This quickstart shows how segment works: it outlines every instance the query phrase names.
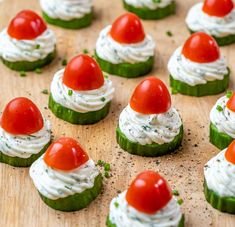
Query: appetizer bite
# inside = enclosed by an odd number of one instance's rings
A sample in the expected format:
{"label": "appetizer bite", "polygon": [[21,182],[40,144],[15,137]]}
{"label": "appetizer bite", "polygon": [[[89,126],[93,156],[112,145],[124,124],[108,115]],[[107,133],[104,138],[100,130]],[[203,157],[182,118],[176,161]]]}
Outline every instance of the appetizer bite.
{"label": "appetizer bite", "polygon": [[47,22],[54,25],[64,28],[73,29],[77,29],[89,26],[92,22],[93,14],[93,0],[59,0],[40,0],[40,4],[43,12],[43,16],[46,21]]}
{"label": "appetizer bite", "polygon": [[106,223],[108,227],[148,227],[152,226],[177,227],[184,227],[184,217],[176,200],[173,196],[171,190],[168,185],[165,179],[159,174],[153,171],[144,171],[137,176],[131,184],[127,191],[124,191],[111,201],[109,215]]}
{"label": "appetizer bite", "polygon": [[40,16],[39,16],[34,12],[30,10],[23,10],[16,15],[11,21],[8,27],[3,30],[0,34],[0,57],[3,63],[8,67],[14,70],[19,71],[32,71],[36,69],[40,68],[48,64],[55,58],[56,52],[56,39],[54,33],[49,29],[47,27],[45,23]]}
{"label": "appetizer bite", "polygon": [[154,62],[154,57],[155,43],[153,39],[150,35],[145,35],[144,29],[140,20],[135,14],[127,13],[117,18],[113,24],[106,27],[102,30],[97,41],[96,45],[95,56],[103,71],[116,75],[124,77],[131,78],[141,76],[146,74],[152,70]]}
{"label": "appetizer bite", "polygon": [[231,142],[235,139],[235,123],[234,125],[235,119],[235,93],[234,93],[230,91],[225,94],[227,95],[220,98],[213,107],[210,113],[210,142],[220,149],[224,149],[228,147]]}
{"label": "appetizer bite", "polygon": [[207,162],[204,168],[204,175],[205,179],[204,184],[204,191],[206,199],[211,205],[211,206],[220,211],[228,213],[235,214],[235,189],[234,185],[235,179],[235,140],[229,146],[229,147],[223,150],[217,155]]}
{"label": "appetizer bite", "polygon": [[175,11],[176,5],[174,0],[162,0],[158,1],[150,0],[123,0],[124,8],[129,11],[134,13],[143,19],[152,20],[161,19],[166,17],[170,15],[175,13]]}
{"label": "appetizer bite", "polygon": [[20,167],[27,167],[31,165],[35,160],[43,154],[49,145],[51,141],[51,126],[49,121],[44,119],[36,105],[30,100],[24,97],[20,97],[12,100],[8,103],[2,113],[0,123],[0,162],[8,164],[13,166]]}
{"label": "appetizer bite", "polygon": [[49,99],[49,107],[51,110],[57,117],[74,124],[92,124],[97,122],[104,118],[108,114],[111,102],[114,92],[114,88],[112,84],[112,81],[104,77],[100,68],[94,59],[86,55],[82,54],[73,58],[68,64],[65,69],[59,70],[54,77],[51,84],[51,93]]}
{"label": "appetizer bite", "polygon": [[203,32],[199,32],[190,36],[183,46],[180,46],[173,54],[170,59],[168,63],[168,69],[170,73],[170,84],[173,93],[180,93],[186,95],[195,96],[199,96],[214,95],[220,93],[224,91],[228,88],[229,82],[229,76],[230,72],[226,65],[225,59],[220,53],[219,47],[214,39],[210,36]]}
{"label": "appetizer bite", "polygon": [[34,162],[30,169],[30,175],[43,201],[49,206],[54,209],[62,211],[76,211],[86,207],[100,194],[102,187],[102,177],[97,168],[93,160],[89,158],[87,154],[78,142],[72,138],[62,137],[51,144],[45,153],[38,160]]}
{"label": "appetizer bite", "polygon": [[183,125],[179,114],[176,109],[171,107],[171,98],[167,88],[163,82],[155,77],[150,77],[143,80],[136,88],[127,107],[120,114],[118,126],[116,130],[116,135],[117,141],[121,148],[132,154],[143,156],[160,156],[171,152],[177,149],[181,144],[183,136]]}
{"label": "appetizer bite", "polygon": [[186,19],[186,23],[191,33],[201,31],[206,33],[214,37],[218,44],[218,45],[222,46],[230,44],[235,42],[235,12],[233,0],[205,0],[204,3],[198,3],[193,6],[190,10],[188,14]]}

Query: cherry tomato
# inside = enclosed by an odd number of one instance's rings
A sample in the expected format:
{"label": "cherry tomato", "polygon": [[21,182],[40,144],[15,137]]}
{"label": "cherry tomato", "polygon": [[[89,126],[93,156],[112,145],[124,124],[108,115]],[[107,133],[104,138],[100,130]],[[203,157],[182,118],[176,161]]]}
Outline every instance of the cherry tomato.
{"label": "cherry tomato", "polygon": [[65,71],[63,77],[63,83],[70,88],[75,90],[79,90],[81,91],[97,89],[104,85],[104,78],[101,70],[99,66],[94,59],[90,57],[87,55],[82,54],[73,58],[68,64],[65,69]]}
{"label": "cherry tomato", "polygon": [[17,135],[21,134],[24,135],[28,135],[37,132],[43,127],[44,123],[42,116],[39,110],[35,104],[30,100],[27,98],[23,97],[19,97],[12,100],[8,103],[3,111],[1,118],[1,127],[6,131],[9,133]]}
{"label": "cherry tomato", "polygon": [[75,140],[71,138],[67,137],[62,137],[51,144],[45,153],[44,158],[45,163],[49,166],[56,169],[66,171],[70,171],[75,169],[79,167],[83,164],[87,162],[89,158],[87,154],[83,149],[79,143]]}
{"label": "cherry tomato", "polygon": [[20,40],[30,40],[34,39],[43,33],[47,28],[46,24],[45,23],[41,17],[34,12],[30,10],[24,10],[20,12],[11,20],[11,21],[8,27],[7,33],[13,38]]}
{"label": "cherry tomato", "polygon": [[155,77],[150,77],[145,79],[135,88],[135,89],[130,101],[130,105],[133,110],[140,113],[145,114],[155,114],[164,113],[168,111],[171,106],[171,97],[169,92],[165,84],[159,79]]}
{"label": "cherry tomato", "polygon": [[188,40],[185,43],[182,50],[182,54],[188,59],[194,62],[203,63],[207,63],[215,61],[219,59],[220,55],[220,51],[218,45],[214,39],[210,36],[205,33],[201,32],[197,32],[190,36]]}
{"label": "cherry tomato", "polygon": [[220,17],[224,17],[230,13],[233,9],[234,8],[234,4],[232,0],[205,0],[203,6],[202,10],[207,14],[211,16]]}
{"label": "cherry tomato", "polygon": [[235,94],[234,92],[232,96],[231,96],[226,104],[226,107],[232,111],[235,112]]}
{"label": "cherry tomato", "polygon": [[165,179],[159,174],[153,171],[145,171],[141,173],[140,173],[132,183],[127,191],[126,195],[126,199],[129,205],[130,205],[139,211],[142,212],[149,214],[153,214],[155,213],[167,205],[167,203],[171,200],[172,196],[171,190],[170,189]]}
{"label": "cherry tomato", "polygon": [[234,141],[230,144],[225,153],[225,157],[227,161],[235,165],[235,140],[232,140]]}
{"label": "cherry tomato", "polygon": [[130,44],[138,43],[144,40],[145,38],[145,33],[141,22],[139,18],[139,17],[132,13],[126,13],[116,19],[112,25],[112,27],[110,33],[111,37],[116,41],[119,43]]}

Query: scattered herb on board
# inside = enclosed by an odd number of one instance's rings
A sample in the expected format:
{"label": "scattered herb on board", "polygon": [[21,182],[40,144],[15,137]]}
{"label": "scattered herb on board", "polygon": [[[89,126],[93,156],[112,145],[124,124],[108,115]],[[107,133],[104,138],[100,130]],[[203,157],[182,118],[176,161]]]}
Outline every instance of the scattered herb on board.
{"label": "scattered herb on board", "polygon": [[26,77],[26,75],[25,71],[20,71],[20,76],[22,77]]}
{"label": "scattered herb on board", "polygon": [[180,195],[178,190],[174,189],[173,191],[172,189],[172,194],[175,196],[179,196]]}
{"label": "scattered herb on board", "polygon": [[167,36],[172,37],[173,35],[171,31],[167,31],[166,34]]}
{"label": "scattered herb on board", "polygon": [[114,201],[114,205],[117,209],[119,207],[119,203],[116,201],[115,203]]}
{"label": "scattered herb on board", "polygon": [[38,43],[36,46],[36,49],[39,49],[40,47],[40,45]]}
{"label": "scattered herb on board", "polygon": [[176,202],[180,205],[184,204],[183,203],[183,199],[180,199]]}
{"label": "scattered herb on board", "polygon": [[106,171],[110,171],[110,164],[109,163],[105,163],[104,166],[104,170]]}
{"label": "scattered herb on board", "polygon": [[35,68],[35,73],[40,74],[42,73],[42,69],[41,68],[37,68],[36,70]]}
{"label": "scattered herb on board", "polygon": [[73,92],[72,90],[68,90],[68,95],[71,96],[72,96]]}
{"label": "scattered herb on board", "polygon": [[220,112],[224,109],[219,105],[217,105],[216,109]]}
{"label": "scattered herb on board", "polygon": [[107,171],[105,171],[104,176],[105,178],[109,178],[110,176],[109,172]]}
{"label": "scattered herb on board", "polygon": [[100,160],[98,160],[96,166],[98,166],[103,167],[104,173],[105,174],[103,174],[105,178],[109,178],[110,177],[110,173],[108,172],[112,169],[111,168],[110,164],[105,162],[106,161]]}
{"label": "scattered herb on board", "polygon": [[50,94],[49,93],[47,89],[43,89],[41,93],[46,95]]}
{"label": "scattered herb on board", "polygon": [[105,162],[102,160],[98,160],[96,165],[100,166],[100,167],[104,166]]}
{"label": "scattered herb on board", "polygon": [[61,64],[63,65],[61,66],[66,66],[67,64],[67,60],[65,59],[63,59]]}
{"label": "scattered herb on board", "polygon": [[90,53],[89,52],[87,49],[83,49],[83,53],[86,54]]}
{"label": "scattered herb on board", "polygon": [[226,96],[228,98],[232,98],[230,97],[234,94],[233,93],[232,91],[227,91]]}

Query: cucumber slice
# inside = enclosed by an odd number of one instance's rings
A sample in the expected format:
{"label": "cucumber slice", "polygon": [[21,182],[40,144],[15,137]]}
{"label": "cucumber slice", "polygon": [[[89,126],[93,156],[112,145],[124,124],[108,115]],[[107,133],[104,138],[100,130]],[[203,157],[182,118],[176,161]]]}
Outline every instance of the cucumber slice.
{"label": "cucumber slice", "polygon": [[51,140],[49,143],[45,145],[43,149],[37,154],[34,154],[32,155],[28,158],[26,158],[12,157],[5,154],[0,151],[0,162],[16,167],[27,167],[31,166],[31,164],[41,156],[47,149],[51,143]]}
{"label": "cucumber slice", "polygon": [[117,127],[116,132],[116,136],[117,142],[123,150],[124,150],[131,154],[142,156],[151,157],[155,157],[171,153],[172,152],[178,148],[181,144],[183,137],[183,125],[180,130],[180,133],[176,136],[172,142],[163,144],[162,145],[154,143],[145,145],[142,145],[138,143],[130,141],[121,131],[119,127]]}
{"label": "cucumber slice", "polygon": [[35,61],[32,62],[24,61],[11,62],[6,60],[3,58],[1,58],[2,62],[9,68],[16,71],[34,71],[36,69],[41,68],[51,63],[54,58],[55,58],[56,54],[56,47],[53,53],[48,54],[44,59],[42,59]]}
{"label": "cucumber slice", "polygon": [[123,0],[124,8],[129,11],[136,14],[137,15],[141,18],[147,20],[155,20],[164,18],[170,15],[175,13],[176,7],[176,6],[175,2],[170,3],[169,5],[163,8],[159,8],[155,10],[153,10],[146,8],[137,8],[133,6],[126,3],[125,0]]}
{"label": "cucumber slice", "polygon": [[57,117],[73,124],[78,124],[83,125],[92,124],[96,123],[104,118],[108,115],[111,103],[112,102],[107,103],[102,109],[85,113],[80,113],[73,110],[69,109],[54,101],[54,100],[51,94],[50,94],[49,98],[49,102],[48,106],[54,114]]}
{"label": "cucumber slice", "polygon": [[201,84],[193,86],[191,86],[185,83],[178,80],[175,80],[170,74],[170,85],[172,89],[172,92],[173,94],[180,93],[185,95],[194,96],[200,97],[201,96],[213,95],[221,93],[227,89],[229,85],[229,78],[230,70],[229,73],[225,75],[223,80],[219,80],[209,81],[205,84]]}
{"label": "cucumber slice", "polygon": [[[212,36],[216,41],[219,46],[224,46],[229,45],[235,42],[235,34],[232,34],[224,37],[220,37]],[[192,34],[198,31],[192,31],[192,30],[188,28],[188,29],[190,32]]]}
{"label": "cucumber slice", "polygon": [[229,145],[233,140],[233,138],[225,133],[219,132],[216,126],[212,123],[210,123],[210,137],[209,135],[210,141],[211,143],[221,150],[222,150],[228,147]]}
{"label": "cucumber slice", "polygon": [[[109,227],[117,227],[115,223],[114,225],[109,218],[109,215],[106,220],[106,226]],[[184,221],[185,219],[183,214],[182,217],[179,223],[178,227],[184,227]]]}
{"label": "cucumber slice", "polygon": [[93,12],[92,12],[88,14],[84,15],[84,17],[70,20],[68,21],[62,20],[58,18],[56,19],[50,17],[44,12],[42,12],[43,16],[43,17],[47,23],[58,26],[63,28],[70,29],[78,29],[82,28],[87,27],[92,23],[93,16]]}
{"label": "cucumber slice", "polygon": [[95,53],[95,58],[99,64],[102,70],[108,73],[119,76],[127,78],[133,78],[142,76],[147,74],[152,70],[154,63],[154,57],[150,57],[146,62],[142,62],[133,64],[127,63],[114,64],[102,59],[98,56],[96,52]]}
{"label": "cucumber slice", "polygon": [[100,173],[95,179],[93,188],[87,189],[81,193],[79,193],[55,200],[50,199],[44,196],[39,192],[40,196],[45,203],[50,207],[56,210],[64,211],[67,212],[76,211],[84,208],[88,206],[100,193],[102,189],[102,177]]}
{"label": "cucumber slice", "polygon": [[204,191],[205,197],[208,203],[211,204],[212,207],[222,212],[230,213],[231,214],[235,214],[235,197],[224,197],[220,196],[215,192],[209,189],[207,185],[206,180],[204,180]]}

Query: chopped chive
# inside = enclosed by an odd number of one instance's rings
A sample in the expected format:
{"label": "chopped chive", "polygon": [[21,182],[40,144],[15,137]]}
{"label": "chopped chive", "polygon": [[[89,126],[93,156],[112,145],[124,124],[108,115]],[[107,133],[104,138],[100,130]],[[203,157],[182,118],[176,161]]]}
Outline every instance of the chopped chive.
{"label": "chopped chive", "polygon": [[183,203],[183,199],[180,199],[176,202],[180,205],[184,204]]}
{"label": "chopped chive", "polygon": [[20,71],[20,76],[22,77],[26,77],[26,75],[25,71]]}
{"label": "chopped chive", "polygon": [[109,163],[105,163],[104,166],[104,170],[106,171],[110,171],[110,164]]}
{"label": "chopped chive", "polygon": [[107,171],[106,170],[104,174],[105,178],[109,178],[110,176],[109,172]]}
{"label": "chopped chive", "polygon": [[172,37],[173,35],[171,31],[167,31],[166,34],[167,36]]}
{"label": "chopped chive", "polygon": [[105,102],[106,99],[103,97],[101,99],[102,102]]}
{"label": "chopped chive", "polygon": [[61,66],[66,66],[67,64],[67,60],[65,59],[63,59],[61,64],[63,65]]}
{"label": "chopped chive", "polygon": [[45,95],[49,94],[48,90],[47,89],[43,89],[41,93],[43,94],[47,94]]}
{"label": "chopped chive", "polygon": [[40,74],[42,73],[42,69],[41,68],[37,68],[36,70],[35,68],[35,73]]}
{"label": "chopped chive", "polygon": [[228,98],[232,98],[230,97],[234,94],[233,93],[232,91],[227,91],[226,96]]}
{"label": "chopped chive", "polygon": [[216,108],[219,112],[223,111],[223,108],[219,105],[218,104]]}
{"label": "chopped chive", "polygon": [[83,49],[83,53],[86,54],[90,53],[89,52],[87,49]]}
{"label": "chopped chive", "polygon": [[104,78],[107,79],[108,79],[109,74],[108,76],[108,74],[104,74]]}
{"label": "chopped chive", "polygon": [[40,45],[38,43],[36,46],[36,49],[39,49],[40,47]]}
{"label": "chopped chive", "polygon": [[119,207],[119,203],[118,202],[114,202],[114,205],[117,209]]}
{"label": "chopped chive", "polygon": [[71,96],[72,96],[73,92],[72,90],[68,90],[68,95]]}
{"label": "chopped chive", "polygon": [[102,160],[98,160],[97,163],[98,166],[104,166],[105,162]]}
{"label": "chopped chive", "polygon": [[172,194],[176,196],[179,196],[180,195],[178,190],[174,189],[173,191],[172,189]]}

